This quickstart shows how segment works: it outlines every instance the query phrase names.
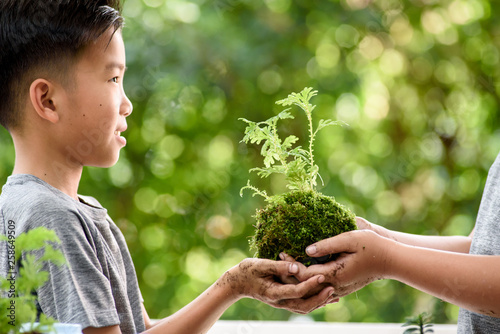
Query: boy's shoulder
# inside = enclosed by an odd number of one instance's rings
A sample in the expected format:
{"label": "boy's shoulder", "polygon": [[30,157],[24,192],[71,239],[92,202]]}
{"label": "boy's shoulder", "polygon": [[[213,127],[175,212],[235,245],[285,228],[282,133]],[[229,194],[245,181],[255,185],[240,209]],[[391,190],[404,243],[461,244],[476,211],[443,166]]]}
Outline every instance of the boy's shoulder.
{"label": "boy's shoulder", "polygon": [[0,208],[3,210],[16,210],[29,212],[34,209],[40,208],[49,209],[55,209],[73,206],[69,196],[65,196],[62,192],[46,183],[42,180],[32,175],[26,174],[11,175],[7,180],[7,183],[3,186],[0,198]]}
{"label": "boy's shoulder", "polygon": [[43,226],[53,229],[57,229],[61,222],[67,222],[81,220],[82,214],[96,215],[100,218],[106,215],[106,210],[102,208],[96,200],[90,197],[84,197],[85,205],[75,200],[53,187],[33,175],[24,174],[10,176],[3,187],[0,197],[0,217],[7,221],[13,221],[16,225],[17,234],[39,226]]}

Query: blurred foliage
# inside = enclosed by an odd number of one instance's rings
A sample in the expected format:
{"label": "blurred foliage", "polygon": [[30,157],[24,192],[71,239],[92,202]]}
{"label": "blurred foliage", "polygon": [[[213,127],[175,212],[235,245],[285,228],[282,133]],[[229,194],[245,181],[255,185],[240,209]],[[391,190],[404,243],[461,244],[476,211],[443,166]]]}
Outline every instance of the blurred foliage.
{"label": "blurred foliage", "polygon": [[[499,115],[497,111],[500,104],[500,12],[497,3],[484,0],[190,0],[127,0],[123,11],[127,22],[124,32],[129,68],[124,87],[136,108],[128,119],[127,144],[117,165],[110,169],[86,168],[79,192],[97,197],[124,232],[131,251],[147,308],[152,318],[167,316],[192,300],[227,269],[250,254],[248,244],[256,208],[263,205],[262,199],[237,195],[249,177],[248,169],[262,163],[258,149],[240,143],[245,125],[237,119],[264,120],[282,110],[273,102],[309,85],[320,92],[315,99],[317,118],[331,118],[348,122],[349,128],[332,128],[320,133],[316,145],[316,159],[325,184],[321,190],[378,225],[407,232],[440,235],[469,234],[473,227],[487,173],[500,148]],[[435,323],[455,322],[459,309],[394,281],[378,281],[336,304],[311,313],[314,320],[336,321],[403,322],[406,316],[424,311],[432,312]],[[244,299],[225,312],[224,319],[287,320],[292,314]],[[13,166],[14,151],[6,130],[0,131],[0,182],[4,183]],[[296,114],[296,120],[280,131],[304,138],[301,115]],[[256,185],[273,193],[283,191],[283,180],[276,178]]]}

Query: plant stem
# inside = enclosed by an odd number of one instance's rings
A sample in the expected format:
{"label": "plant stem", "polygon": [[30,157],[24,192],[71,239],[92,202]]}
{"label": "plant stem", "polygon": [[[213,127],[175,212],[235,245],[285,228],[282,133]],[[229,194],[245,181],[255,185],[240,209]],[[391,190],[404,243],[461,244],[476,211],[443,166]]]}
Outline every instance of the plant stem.
{"label": "plant stem", "polygon": [[[314,169],[314,164],[313,147],[314,137],[315,135],[313,131],[312,115],[312,111],[310,110],[309,109],[309,105],[304,105],[305,110],[309,123],[309,151],[310,159],[311,173]],[[315,175],[310,174],[310,179],[309,183],[310,187],[310,191],[314,189],[314,183]]]}

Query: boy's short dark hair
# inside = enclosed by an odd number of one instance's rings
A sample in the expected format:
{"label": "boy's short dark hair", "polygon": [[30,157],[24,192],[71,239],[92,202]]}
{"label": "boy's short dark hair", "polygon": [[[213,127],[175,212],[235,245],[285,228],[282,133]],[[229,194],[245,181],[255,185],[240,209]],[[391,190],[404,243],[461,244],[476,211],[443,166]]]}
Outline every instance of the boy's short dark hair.
{"label": "boy's short dark hair", "polygon": [[68,78],[70,65],[75,63],[82,51],[91,43],[95,41],[111,27],[116,31],[122,27],[123,21],[120,12],[120,0],[0,0],[0,124],[9,130],[18,127],[21,121],[22,102],[28,95],[30,84],[41,75],[64,80]]}

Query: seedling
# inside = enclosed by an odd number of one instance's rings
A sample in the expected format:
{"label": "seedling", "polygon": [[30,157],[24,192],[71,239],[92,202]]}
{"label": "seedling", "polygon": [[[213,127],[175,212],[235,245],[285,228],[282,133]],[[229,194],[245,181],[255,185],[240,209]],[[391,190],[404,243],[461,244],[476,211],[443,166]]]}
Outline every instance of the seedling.
{"label": "seedling", "polygon": [[[35,289],[42,286],[48,279],[48,273],[42,270],[43,263],[48,261],[61,266],[65,261],[63,254],[52,245],[59,242],[56,233],[43,227],[38,227],[20,235],[15,239],[13,233],[6,236],[1,236],[0,240],[8,244],[8,275],[6,279],[2,278],[0,285],[0,306],[1,312],[0,333],[16,334],[21,332],[21,327],[24,323],[23,334],[28,326],[28,333],[43,333],[51,330],[55,320],[42,314],[37,323],[37,311],[35,303],[36,298],[33,294]],[[16,265],[20,260],[21,266]],[[25,255],[21,261],[21,254]],[[9,232],[14,230],[9,228]],[[1,248],[5,246],[0,244]]]}
{"label": "seedling", "polygon": [[[280,252],[284,252],[307,265],[318,263],[317,259],[307,257],[305,250],[307,246],[317,241],[348,231],[356,229],[355,216],[349,209],[335,201],[334,197],[324,195],[316,190],[317,178],[321,179],[319,168],[314,159],[314,144],[318,131],[328,126],[345,124],[346,123],[329,120],[320,120],[315,128],[312,115],[315,105],[310,104],[310,99],[317,95],[317,91],[305,87],[300,93],[292,93],[286,98],[275,103],[286,107],[295,105],[305,112],[308,122],[308,128],[309,140],[307,149],[293,145],[300,139],[292,134],[283,140],[279,137],[277,125],[280,120],[295,119],[290,112],[291,108],[287,108],[277,115],[262,122],[255,122],[241,118],[247,125],[243,142],[260,145],[262,142],[261,154],[264,158],[264,167],[251,168],[250,172],[257,172],[258,176],[266,178],[273,174],[280,174],[284,175],[289,192],[275,195],[268,195],[266,191],[255,187],[248,181],[246,186],[241,189],[240,196],[246,188],[253,191],[253,196],[258,195],[262,196],[268,204],[262,209],[258,210],[255,216],[257,222],[256,231],[250,243],[257,257],[278,260]],[[324,258],[322,262],[328,261],[332,258]]]}
{"label": "seedling", "polygon": [[416,316],[406,318],[406,322],[401,327],[409,327],[402,334],[410,334],[414,333],[421,334],[430,333],[434,333],[434,331],[431,327],[434,325],[431,323],[432,317],[425,312],[424,312]]}

